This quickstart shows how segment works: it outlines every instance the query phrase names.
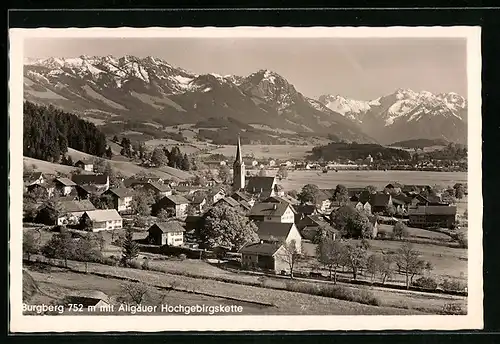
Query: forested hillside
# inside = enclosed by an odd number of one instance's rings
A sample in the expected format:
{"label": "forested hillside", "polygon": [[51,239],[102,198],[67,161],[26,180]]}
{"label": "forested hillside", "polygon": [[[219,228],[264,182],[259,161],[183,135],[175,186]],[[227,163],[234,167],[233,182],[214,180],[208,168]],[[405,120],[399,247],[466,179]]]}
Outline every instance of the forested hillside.
{"label": "forested hillside", "polygon": [[23,108],[23,120],[24,126],[23,133],[23,155],[34,158],[52,162],[59,162],[62,156],[66,154],[69,147],[93,155],[101,157],[106,153],[106,137],[94,124],[81,119],[73,114],[62,111],[54,107],[40,106],[30,102],[26,101]]}

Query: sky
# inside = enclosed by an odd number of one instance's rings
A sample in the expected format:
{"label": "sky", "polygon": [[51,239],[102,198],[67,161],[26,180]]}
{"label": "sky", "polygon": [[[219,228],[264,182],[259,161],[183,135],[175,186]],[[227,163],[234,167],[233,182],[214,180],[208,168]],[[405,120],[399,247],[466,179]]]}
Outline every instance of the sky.
{"label": "sky", "polygon": [[215,73],[222,75],[232,74],[246,76],[260,69],[269,69],[285,77],[300,92],[309,97],[316,98],[324,94],[337,94],[357,100],[370,100],[392,93],[399,88],[436,93],[455,92],[467,98],[466,53],[466,40],[460,38],[199,38],[30,38],[25,41],[24,56],[29,58],[74,57],[82,55],[99,56],[112,55],[118,57],[129,55],[140,57],[158,57],[173,65],[198,74]]}

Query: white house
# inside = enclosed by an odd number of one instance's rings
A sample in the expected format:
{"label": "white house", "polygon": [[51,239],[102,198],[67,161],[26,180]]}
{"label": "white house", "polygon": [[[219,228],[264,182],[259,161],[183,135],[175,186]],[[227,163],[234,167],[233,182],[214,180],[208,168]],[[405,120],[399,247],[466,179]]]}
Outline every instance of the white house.
{"label": "white house", "polygon": [[148,239],[149,243],[157,245],[182,246],[184,242],[184,234],[185,230],[183,226],[177,221],[169,221],[167,222],[160,222],[153,225],[149,228],[148,232],[149,232]]}
{"label": "white house", "polygon": [[69,195],[73,190],[75,190],[77,184],[71,180],[67,178],[58,178],[54,180],[54,183],[56,190],[59,190],[63,196]]}
{"label": "white house", "polygon": [[79,201],[60,201],[60,212],[57,218],[57,225],[77,224],[83,214],[87,211],[91,211],[96,209],[94,205],[90,201],[86,200]]}
{"label": "white house", "polygon": [[133,196],[133,190],[126,188],[113,188],[106,191],[103,195],[110,195],[113,200],[113,205],[115,209],[119,212],[124,212],[131,211],[132,200]]}
{"label": "white house", "polygon": [[276,203],[278,202],[264,202],[260,203],[255,203],[251,209],[249,215],[250,220],[267,222],[288,223],[294,223],[295,216],[295,212],[290,204],[286,202]]}
{"label": "white house", "polygon": [[290,243],[294,241],[298,252],[301,252],[302,238],[297,228],[294,223],[261,222],[257,223],[258,231],[258,235],[260,240],[265,243]]}
{"label": "white house", "polygon": [[82,218],[90,220],[91,224],[91,232],[97,232],[107,230],[122,229],[123,227],[122,218],[119,214],[116,209],[100,209],[96,210],[86,211],[82,216]]}

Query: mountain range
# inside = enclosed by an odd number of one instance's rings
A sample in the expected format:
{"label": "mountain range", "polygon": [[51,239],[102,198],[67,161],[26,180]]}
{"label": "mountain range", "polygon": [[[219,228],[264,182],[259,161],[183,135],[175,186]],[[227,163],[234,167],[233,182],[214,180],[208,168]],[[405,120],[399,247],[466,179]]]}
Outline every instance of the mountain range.
{"label": "mountain range", "polygon": [[313,99],[305,96],[283,77],[272,71],[263,69],[246,76],[207,74],[196,74],[170,64],[163,60],[153,57],[140,58],[132,56],[115,57],[111,56],[82,56],[74,58],[29,59],[24,61],[24,98],[35,103],[50,104],[91,118],[101,125],[133,120],[160,126],[195,123],[211,118],[233,118],[247,124],[258,124],[300,133],[327,135],[343,140],[364,143],[389,143],[400,140],[419,138],[441,138],[451,141],[464,143],[466,137],[467,101],[454,93],[435,95],[428,92],[417,93],[410,90],[400,90],[372,101],[356,101],[337,96],[326,95]]}

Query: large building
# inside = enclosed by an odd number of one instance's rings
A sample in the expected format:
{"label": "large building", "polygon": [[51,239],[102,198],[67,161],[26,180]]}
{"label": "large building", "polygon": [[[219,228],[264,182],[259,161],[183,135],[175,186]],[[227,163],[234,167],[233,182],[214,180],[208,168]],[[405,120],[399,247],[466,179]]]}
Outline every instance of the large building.
{"label": "large building", "polygon": [[235,191],[240,190],[245,188],[245,164],[243,160],[241,149],[241,145],[240,138],[238,137],[236,157],[234,162],[233,165],[233,187]]}

